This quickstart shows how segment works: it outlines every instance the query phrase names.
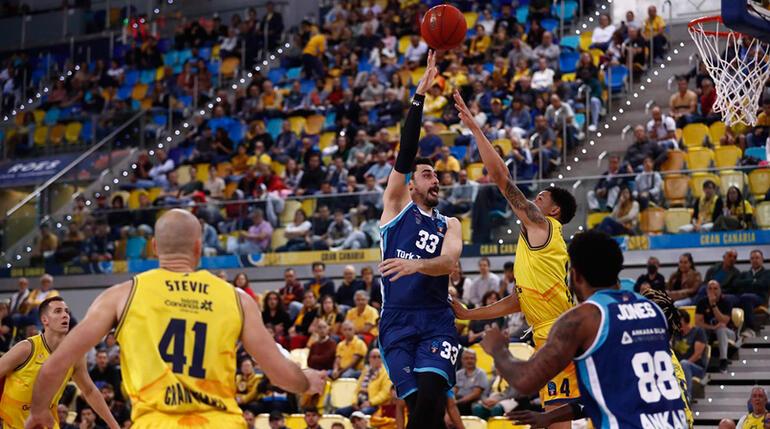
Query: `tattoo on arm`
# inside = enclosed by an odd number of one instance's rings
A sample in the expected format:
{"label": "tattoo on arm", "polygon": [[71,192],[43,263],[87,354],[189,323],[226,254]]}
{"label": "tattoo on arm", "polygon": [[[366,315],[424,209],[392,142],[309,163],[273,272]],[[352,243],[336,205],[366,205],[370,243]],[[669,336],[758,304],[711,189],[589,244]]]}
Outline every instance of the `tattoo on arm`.
{"label": "tattoo on arm", "polygon": [[546,221],[545,217],[541,210],[533,203],[527,199],[512,179],[509,179],[505,189],[504,195],[515,211],[523,212],[526,217],[531,223],[538,224],[544,224]]}

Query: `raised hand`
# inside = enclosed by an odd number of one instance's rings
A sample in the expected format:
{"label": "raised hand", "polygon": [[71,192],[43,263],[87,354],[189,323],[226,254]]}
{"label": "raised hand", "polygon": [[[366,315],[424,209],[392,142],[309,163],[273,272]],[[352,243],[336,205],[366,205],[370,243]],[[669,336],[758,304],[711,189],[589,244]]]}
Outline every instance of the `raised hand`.
{"label": "raised hand", "polygon": [[455,107],[458,111],[458,115],[460,119],[464,125],[472,130],[478,127],[473,115],[470,111],[458,90],[453,91],[453,98],[455,102]]}
{"label": "raised hand", "polygon": [[432,86],[433,82],[438,74],[438,69],[436,66],[435,50],[429,50],[428,53],[427,64],[426,69],[418,85],[416,90],[416,94],[425,95],[428,89]]}

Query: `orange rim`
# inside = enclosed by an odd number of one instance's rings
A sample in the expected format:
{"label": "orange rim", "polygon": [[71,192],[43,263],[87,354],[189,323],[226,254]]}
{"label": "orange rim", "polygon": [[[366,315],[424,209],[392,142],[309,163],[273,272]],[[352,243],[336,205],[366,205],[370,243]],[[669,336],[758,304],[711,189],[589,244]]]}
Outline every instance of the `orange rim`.
{"label": "orange rim", "polygon": [[711,23],[724,24],[721,15],[714,15],[698,18],[693,20],[688,23],[688,28],[690,32],[699,33],[709,36],[727,37],[731,34],[740,34],[742,33],[731,31],[724,32],[722,31],[711,31],[705,30],[700,27],[697,27],[698,24],[704,24]]}

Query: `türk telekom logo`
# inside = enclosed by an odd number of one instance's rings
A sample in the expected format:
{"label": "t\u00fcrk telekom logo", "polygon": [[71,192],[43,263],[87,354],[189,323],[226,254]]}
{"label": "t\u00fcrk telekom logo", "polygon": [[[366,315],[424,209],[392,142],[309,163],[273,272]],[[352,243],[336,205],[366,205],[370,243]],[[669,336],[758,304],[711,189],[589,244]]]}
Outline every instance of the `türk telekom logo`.
{"label": "t\u00fcrk telekom logo", "polygon": [[59,160],[52,160],[50,161],[45,161],[27,162],[19,163],[15,164],[9,168],[8,173],[14,173],[41,172],[43,171],[57,169],[63,161]]}

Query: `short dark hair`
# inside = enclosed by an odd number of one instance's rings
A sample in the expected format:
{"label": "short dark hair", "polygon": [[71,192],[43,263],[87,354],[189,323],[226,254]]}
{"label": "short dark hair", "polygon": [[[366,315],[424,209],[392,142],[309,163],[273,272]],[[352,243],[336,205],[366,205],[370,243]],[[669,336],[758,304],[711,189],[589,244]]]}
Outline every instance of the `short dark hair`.
{"label": "short dark hair", "polygon": [[429,158],[421,157],[417,157],[414,161],[412,165],[411,172],[414,173],[417,171],[417,167],[420,165],[429,165],[430,167],[434,167],[434,161]]}
{"label": "short dark hair", "polygon": [[619,245],[614,239],[605,233],[597,231],[587,231],[575,235],[568,247],[568,251],[571,265],[575,271],[585,278],[589,285],[594,288],[608,288],[614,286],[618,283],[618,276],[623,266],[623,255]]}
{"label": "short dark hair", "polygon": [[60,296],[55,296],[46,299],[40,304],[38,317],[40,317],[42,322],[42,316],[46,314],[51,303],[56,302],[64,302],[64,299]]}
{"label": "short dark hair", "polygon": [[323,269],[327,268],[326,267],[325,263],[320,261],[317,261],[312,263],[311,268],[314,269],[318,266],[319,266]]}
{"label": "short dark hair", "polygon": [[716,184],[714,181],[710,180],[705,180],[707,181],[704,181],[702,186],[704,189],[708,187],[712,188],[716,188]]}
{"label": "short dark hair", "polygon": [[547,189],[550,194],[552,201],[560,208],[559,221],[564,225],[568,224],[575,216],[577,208],[577,203],[575,197],[566,189],[558,187],[551,187]]}
{"label": "short dark hair", "polygon": [[514,267],[514,263],[510,261],[504,263],[503,268],[504,271],[513,271]]}
{"label": "short dark hair", "polygon": [[313,407],[305,407],[303,411],[304,414],[308,414],[309,413],[318,415],[319,414],[320,414],[317,408]]}
{"label": "short dark hair", "polygon": [[691,320],[690,316],[688,311],[681,309],[679,310],[680,320],[683,322],[689,324]]}

